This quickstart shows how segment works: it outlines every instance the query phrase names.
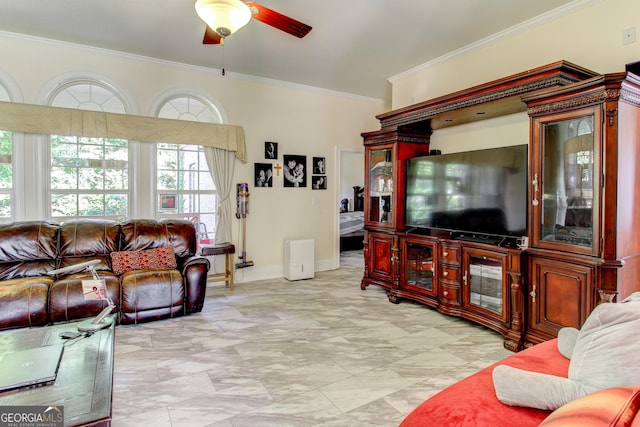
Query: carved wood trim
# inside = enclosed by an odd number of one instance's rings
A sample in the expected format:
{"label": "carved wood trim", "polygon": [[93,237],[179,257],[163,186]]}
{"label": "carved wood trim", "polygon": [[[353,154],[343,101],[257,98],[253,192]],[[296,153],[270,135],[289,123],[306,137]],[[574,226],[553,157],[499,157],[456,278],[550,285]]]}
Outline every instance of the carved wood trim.
{"label": "carved wood trim", "polygon": [[606,116],[608,119],[608,123],[610,127],[615,125],[615,120],[618,114],[618,109],[616,108],[612,108],[614,109],[607,109],[606,112]]}
{"label": "carved wood trim", "polygon": [[[634,91],[628,89],[612,88],[604,88],[584,94],[583,96],[573,97],[570,99],[556,101],[532,106],[527,109],[528,115],[537,115],[557,112],[566,110],[600,103],[610,101],[622,100],[627,102],[636,106],[640,106],[640,94]],[[611,121],[613,116],[617,115],[617,109],[610,114],[607,110],[607,116],[610,117],[610,125],[612,125]]]}
{"label": "carved wood trim", "polygon": [[401,116],[387,119],[381,119],[381,124],[382,128],[396,127],[430,119],[439,115],[478,105],[497,101],[508,98],[525,94],[534,91],[559,86],[564,86],[575,82],[575,79],[570,79],[564,76],[555,76],[532,82],[493,91],[433,106],[402,114]]}
{"label": "carved wood trim", "polygon": [[582,96],[541,104],[529,107],[527,111],[530,116],[552,113],[572,109],[578,108],[603,102],[610,98],[606,90],[593,91]]}

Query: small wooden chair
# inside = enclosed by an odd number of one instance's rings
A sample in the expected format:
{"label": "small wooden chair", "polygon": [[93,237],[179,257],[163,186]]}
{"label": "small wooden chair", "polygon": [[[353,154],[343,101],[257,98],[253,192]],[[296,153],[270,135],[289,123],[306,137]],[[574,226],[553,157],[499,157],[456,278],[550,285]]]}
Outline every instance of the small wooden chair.
{"label": "small wooden chair", "polygon": [[225,255],[225,272],[209,274],[207,279],[214,282],[221,281],[225,281],[225,287],[229,287],[232,292],[234,289],[234,271],[233,256],[235,253],[235,246],[231,243],[226,242],[218,244],[206,245],[201,246],[201,255],[206,256]]}

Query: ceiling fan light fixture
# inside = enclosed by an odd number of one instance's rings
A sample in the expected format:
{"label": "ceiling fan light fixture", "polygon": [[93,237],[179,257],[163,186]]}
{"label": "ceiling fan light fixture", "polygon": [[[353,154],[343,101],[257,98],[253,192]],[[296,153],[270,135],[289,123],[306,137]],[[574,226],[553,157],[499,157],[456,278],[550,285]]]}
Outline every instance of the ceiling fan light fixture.
{"label": "ceiling fan light fixture", "polygon": [[200,18],[213,30],[223,38],[232,34],[247,24],[251,18],[252,14],[250,9],[242,0],[197,0],[195,4],[196,11]]}

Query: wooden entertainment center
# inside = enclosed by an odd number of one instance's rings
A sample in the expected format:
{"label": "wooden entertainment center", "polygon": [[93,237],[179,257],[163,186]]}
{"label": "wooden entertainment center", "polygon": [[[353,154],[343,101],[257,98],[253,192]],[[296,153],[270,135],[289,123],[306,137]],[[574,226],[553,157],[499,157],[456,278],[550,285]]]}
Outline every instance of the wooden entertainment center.
{"label": "wooden entertainment center", "polygon": [[[418,301],[447,314],[462,317],[486,326],[504,335],[504,347],[514,351],[553,338],[562,326],[580,327],[597,303],[619,301],[640,288],[640,189],[635,187],[640,180],[640,78],[630,72],[601,75],[565,61],[555,63],[379,115],[381,130],[363,133],[365,152],[365,272],[360,286],[378,285],[386,290],[390,301],[396,303],[403,299]],[[494,241],[488,236],[479,235],[463,240],[452,230],[433,228],[416,229],[405,226],[406,159],[430,154],[430,136],[438,129],[525,111],[529,114],[530,127],[527,180],[526,235],[519,238],[510,237]],[[427,215],[439,208],[426,199],[422,201]]]}

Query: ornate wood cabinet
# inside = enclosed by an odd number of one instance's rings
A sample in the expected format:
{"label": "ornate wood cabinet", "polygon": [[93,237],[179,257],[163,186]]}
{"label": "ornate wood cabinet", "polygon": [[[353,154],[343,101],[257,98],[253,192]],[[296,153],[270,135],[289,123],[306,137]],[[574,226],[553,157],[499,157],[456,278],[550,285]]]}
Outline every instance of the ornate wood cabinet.
{"label": "ornate wood cabinet", "polygon": [[[365,152],[365,271],[360,288],[373,284],[386,288],[390,302],[397,302],[404,298],[418,301],[451,315],[460,316],[494,329],[505,336],[505,347],[517,351],[524,345],[553,337],[561,326],[580,326],[601,296],[609,301],[613,295],[627,295],[640,286],[640,238],[632,237],[640,222],[638,203],[640,191],[634,188],[640,173],[640,144],[633,143],[640,138],[636,102],[638,98],[636,77],[620,75],[603,76],[565,61],[554,63],[377,116],[381,124],[380,131],[363,133]],[[529,248],[466,242],[436,230],[418,234],[404,227],[405,159],[428,154],[431,134],[438,129],[525,111],[531,116],[528,227]],[[592,142],[581,136],[593,130]],[[566,219],[564,225],[556,224],[560,216]],[[578,138],[567,142],[570,135]]]}
{"label": "ornate wood cabinet", "polygon": [[365,273],[360,286],[364,290],[369,284],[376,284],[388,290],[397,285],[399,279],[398,270],[399,263],[397,233],[403,226],[404,216],[404,197],[405,159],[427,154],[429,150],[429,135],[407,128],[363,134],[365,141],[365,201],[364,205],[365,225],[364,251],[365,257]]}
{"label": "ornate wood cabinet", "polygon": [[528,345],[554,337],[562,326],[580,327],[596,304],[623,298],[640,288],[638,280],[640,272],[640,193],[637,188],[640,177],[640,81],[634,74],[617,73],[595,77],[563,88],[543,91],[523,98],[531,118],[529,227],[531,248],[528,252],[530,276],[530,289],[528,297],[529,322],[526,337]]}

